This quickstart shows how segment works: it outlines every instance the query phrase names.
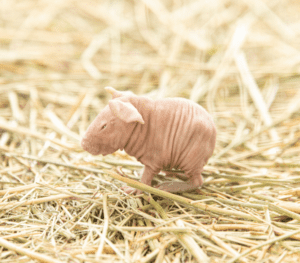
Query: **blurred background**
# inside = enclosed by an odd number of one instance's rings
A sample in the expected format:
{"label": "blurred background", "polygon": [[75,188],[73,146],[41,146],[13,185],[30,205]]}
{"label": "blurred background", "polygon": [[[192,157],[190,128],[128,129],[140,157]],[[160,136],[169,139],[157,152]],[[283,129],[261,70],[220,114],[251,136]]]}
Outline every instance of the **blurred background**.
{"label": "blurred background", "polygon": [[[175,0],[111,1],[39,0],[10,1],[2,0],[0,4],[1,15],[0,20],[0,87],[2,107],[5,107],[7,92],[13,90],[17,92],[22,105],[26,107],[30,92],[34,87],[44,104],[53,103],[64,108],[78,102],[78,96],[89,96],[84,103],[98,110],[103,106],[100,102],[91,98],[105,95],[103,88],[109,85],[121,90],[129,89],[138,94],[147,93],[155,98],[182,96],[198,102],[211,111],[215,118],[240,116],[251,122],[252,116],[261,118],[262,123],[269,124],[272,118],[264,116],[263,111],[269,110],[274,117],[286,110],[286,103],[295,95],[299,86],[300,58],[299,48],[300,20],[300,2],[291,0],[279,1],[255,0],[250,2],[221,0],[211,1]],[[253,84],[259,90],[266,106],[260,111],[247,89],[253,89]],[[81,135],[86,127],[81,127]],[[272,139],[278,138],[273,134]]]}
{"label": "blurred background", "polygon": [[[49,119],[53,122],[52,113],[70,130],[69,137],[78,141],[91,121],[104,106],[108,99],[103,88],[108,85],[120,90],[131,90],[137,94],[146,94],[154,98],[173,97],[179,96],[191,99],[201,104],[213,115],[218,127],[217,157],[227,154],[230,149],[251,137],[244,137],[249,134],[255,137],[249,147],[256,150],[259,145],[268,146],[300,136],[299,127],[292,130],[284,128],[278,129],[272,128],[257,139],[257,133],[273,125],[279,124],[293,116],[293,121],[299,121],[298,109],[300,73],[300,2],[291,0],[281,1],[255,0],[250,2],[222,0],[210,1],[188,0],[97,1],[55,0],[25,1],[2,0],[0,4],[1,15],[0,20],[0,82],[1,116],[7,120],[13,120],[34,130],[39,126],[46,126]],[[40,123],[36,124],[35,120],[40,118]],[[37,113],[32,113],[33,107]]]}

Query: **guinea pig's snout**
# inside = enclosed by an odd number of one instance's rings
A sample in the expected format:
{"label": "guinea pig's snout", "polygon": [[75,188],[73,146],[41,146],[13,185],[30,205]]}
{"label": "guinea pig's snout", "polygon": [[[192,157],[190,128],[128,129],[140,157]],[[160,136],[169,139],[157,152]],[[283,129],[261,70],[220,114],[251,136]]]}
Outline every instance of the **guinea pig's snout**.
{"label": "guinea pig's snout", "polygon": [[85,150],[87,150],[86,147],[87,149],[87,145],[86,136],[84,136],[81,141],[81,147]]}
{"label": "guinea pig's snout", "polygon": [[97,155],[98,153],[98,152],[95,142],[91,141],[91,138],[88,136],[84,136],[81,141],[81,147],[86,151],[94,155]]}

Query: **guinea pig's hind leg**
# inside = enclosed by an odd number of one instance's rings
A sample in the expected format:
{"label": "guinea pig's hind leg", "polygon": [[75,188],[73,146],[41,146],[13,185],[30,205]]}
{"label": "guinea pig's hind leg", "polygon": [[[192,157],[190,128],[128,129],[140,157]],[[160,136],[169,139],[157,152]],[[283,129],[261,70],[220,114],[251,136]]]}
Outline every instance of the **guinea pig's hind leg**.
{"label": "guinea pig's hind leg", "polygon": [[[176,181],[166,182],[158,185],[156,188],[169,192],[174,193],[180,193],[187,192],[195,190],[203,184],[203,180],[200,172],[196,173],[192,173],[194,174],[190,176],[188,180],[183,182],[181,181]],[[189,174],[186,175],[189,176]]]}

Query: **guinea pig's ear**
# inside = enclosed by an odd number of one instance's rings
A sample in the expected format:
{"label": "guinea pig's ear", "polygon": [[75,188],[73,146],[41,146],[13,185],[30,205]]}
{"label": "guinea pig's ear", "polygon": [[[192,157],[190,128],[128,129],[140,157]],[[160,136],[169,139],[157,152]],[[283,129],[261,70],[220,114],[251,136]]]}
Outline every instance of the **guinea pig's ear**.
{"label": "guinea pig's ear", "polygon": [[105,87],[105,90],[113,96],[113,99],[116,98],[128,95],[133,95],[135,94],[130,91],[126,91],[124,92],[118,91],[113,88],[108,86],[109,87]]}
{"label": "guinea pig's ear", "polygon": [[136,122],[140,122],[138,123],[144,124],[144,121],[141,115],[137,109],[129,102],[125,102],[118,100],[110,100],[109,102],[109,106],[114,115],[118,118],[127,123]]}

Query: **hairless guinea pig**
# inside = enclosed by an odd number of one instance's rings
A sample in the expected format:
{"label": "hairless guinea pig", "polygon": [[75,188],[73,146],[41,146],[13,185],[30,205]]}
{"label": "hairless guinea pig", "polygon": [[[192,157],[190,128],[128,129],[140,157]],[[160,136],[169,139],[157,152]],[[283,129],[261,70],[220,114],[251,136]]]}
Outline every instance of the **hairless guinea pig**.
{"label": "hairless guinea pig", "polygon": [[[144,96],[137,96],[130,92],[121,92],[109,87],[104,88],[113,95],[113,99],[109,101],[109,105],[104,108],[95,119],[88,128],[81,142],[83,149],[94,155],[100,154],[105,155],[110,154],[119,149],[124,150],[130,155],[135,157],[145,166],[141,180],[142,183],[150,185],[154,176],[164,169],[170,169],[174,168],[183,170],[188,179],[186,182],[170,182],[159,184],[156,188],[170,192],[177,193],[194,190],[203,184],[203,180],[201,175],[204,166],[212,155],[215,147],[216,137],[216,129],[212,118],[204,108],[197,104],[189,100],[182,98],[170,98],[154,100]],[[126,193],[141,193],[141,191],[127,186],[123,188]]]}

